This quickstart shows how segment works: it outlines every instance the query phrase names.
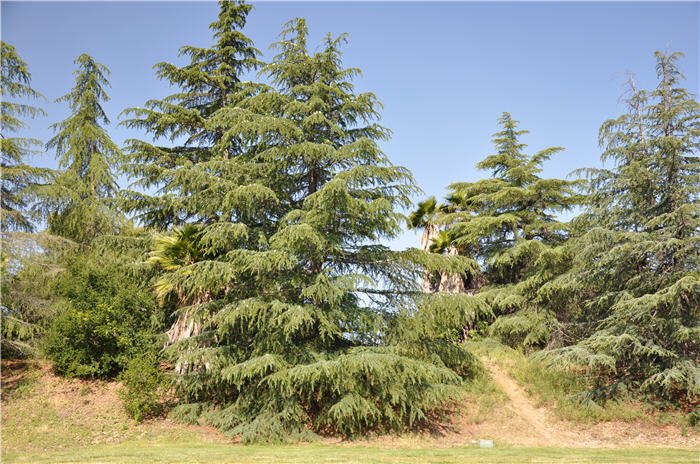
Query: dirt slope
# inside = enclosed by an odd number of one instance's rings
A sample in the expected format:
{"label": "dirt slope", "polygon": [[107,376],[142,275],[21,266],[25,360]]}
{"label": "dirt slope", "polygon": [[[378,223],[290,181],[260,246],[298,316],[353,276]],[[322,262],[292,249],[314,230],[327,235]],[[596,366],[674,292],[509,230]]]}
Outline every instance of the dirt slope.
{"label": "dirt slope", "polygon": [[536,407],[534,402],[520,385],[497,365],[483,360],[493,382],[503,393],[492,408],[482,412],[484,402],[493,401],[493,397],[467,395],[463,403],[458,405],[450,423],[444,425],[440,433],[395,437],[378,437],[371,440],[363,440],[364,444],[400,447],[407,446],[431,446],[436,447],[473,445],[478,439],[493,439],[497,445],[586,448],[657,447],[677,447],[698,449],[700,462],[700,436],[696,429],[684,429],[676,425],[660,425],[651,419],[626,422],[621,420],[587,424],[558,420],[552,410]]}
{"label": "dirt slope", "polygon": [[[48,363],[13,364],[3,360],[2,367],[2,452],[59,449],[138,439],[158,441],[209,442],[228,442],[232,441],[211,427],[183,425],[164,418],[137,425],[126,416],[118,395],[119,383],[62,379],[52,374]],[[676,425],[661,426],[649,421],[622,422],[618,421],[587,425],[556,420],[552,411],[537,407],[521,386],[496,365],[488,363],[487,367],[496,386],[493,391],[468,394],[462,402],[456,405],[451,419],[430,432],[412,433],[399,436],[380,436],[357,441],[345,441],[331,437],[321,441],[346,446],[358,444],[383,447],[441,447],[473,445],[475,439],[494,439],[497,445],[585,447],[621,447],[668,446],[700,449],[700,438],[696,430],[684,431]]]}
{"label": "dirt slope", "polygon": [[497,365],[487,362],[483,362],[494,382],[508,396],[508,400],[503,406],[513,412],[522,426],[518,433],[513,434],[510,440],[506,437],[502,438],[515,443],[521,442],[538,446],[586,447],[649,446],[669,446],[700,447],[700,437],[693,431],[684,431],[676,425],[659,425],[649,421],[611,421],[594,424],[579,424],[554,419],[552,412],[543,407],[537,408],[532,400],[521,386]]}
{"label": "dirt slope", "polygon": [[226,437],[211,427],[192,426],[176,423],[164,418],[137,424],[127,416],[118,393],[121,386],[118,382],[91,381],[61,378],[53,374],[47,362],[10,362],[2,360],[2,452],[13,452],[46,450],[77,447],[105,443],[114,443],[132,439],[199,441],[209,442],[226,441]]}

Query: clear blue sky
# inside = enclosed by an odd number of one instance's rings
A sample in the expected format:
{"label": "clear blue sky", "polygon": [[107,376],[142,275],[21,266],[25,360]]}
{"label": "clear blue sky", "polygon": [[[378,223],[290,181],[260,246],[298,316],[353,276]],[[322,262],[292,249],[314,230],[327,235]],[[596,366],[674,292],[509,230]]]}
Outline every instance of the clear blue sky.
{"label": "clear blue sky", "polygon": [[[313,45],[327,32],[351,34],[344,56],[345,65],[362,68],[363,76],[356,81],[357,91],[373,91],[385,106],[382,123],[394,132],[393,138],[382,146],[393,163],[410,168],[426,195],[442,196],[450,182],[475,180],[487,174],[475,170],[474,165],[492,151],[491,137],[501,112],[508,111],[531,133],[523,138],[530,153],[554,145],[566,149],[545,165],[544,177],[563,177],[576,167],[599,166],[598,129],[605,119],[619,115],[625,107],[618,102],[626,69],[635,73],[641,88],[656,86],[653,51],[667,48],[687,54],[681,64],[690,90],[698,94],[699,2],[597,2],[483,3],[479,2],[409,3],[256,2],[244,31],[269,60],[272,54],[268,48],[289,18],[306,17]],[[104,107],[113,124],[109,133],[120,146],[124,139],[146,137],[141,132],[115,127],[122,109],[173,93],[164,82],[156,80],[151,67],[161,61],[184,63],[176,54],[181,45],[207,46],[212,42],[208,24],[215,19],[218,8],[215,2],[2,2],[2,39],[15,46],[28,64],[33,77],[33,87],[52,101],[73,87],[74,58],[85,52],[112,69],[110,100]],[[52,136],[47,126],[68,116],[65,104],[45,103],[48,117],[34,119],[27,134],[45,141]],[[418,236],[409,231],[391,245],[400,248],[417,245]],[[51,152],[34,161],[43,166],[56,166]]]}

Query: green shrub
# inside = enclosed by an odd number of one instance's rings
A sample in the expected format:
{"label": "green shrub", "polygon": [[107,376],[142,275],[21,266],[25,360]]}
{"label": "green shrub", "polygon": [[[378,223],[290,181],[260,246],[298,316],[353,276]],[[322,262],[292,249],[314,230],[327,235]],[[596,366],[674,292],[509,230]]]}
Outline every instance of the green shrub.
{"label": "green shrub", "polygon": [[121,322],[119,318],[119,312],[114,307],[98,304],[94,308],[83,310],[71,307],[67,307],[52,323],[44,341],[44,351],[53,362],[54,371],[67,377],[98,378],[110,377],[119,371],[122,363],[119,358],[123,347],[124,336],[120,337]]}
{"label": "green shrub", "polygon": [[159,415],[164,410],[163,397],[165,385],[165,374],[159,366],[158,359],[154,354],[146,354],[129,361],[120,378],[123,383],[123,388],[119,391],[125,409],[129,416],[138,422]]}
{"label": "green shrub", "polygon": [[150,329],[150,316],[158,306],[152,293],[127,276],[116,264],[107,259],[99,262],[97,257],[84,255],[72,259],[67,265],[67,269],[54,283],[54,290],[62,299],[58,314],[50,323],[43,342],[44,353],[54,364],[54,370],[61,375],[86,378],[106,378],[114,376],[125,367],[128,360],[146,351],[153,342],[153,335]]}
{"label": "green shrub", "polygon": [[686,419],[689,426],[694,427],[700,425],[700,410],[696,410],[686,415]]}

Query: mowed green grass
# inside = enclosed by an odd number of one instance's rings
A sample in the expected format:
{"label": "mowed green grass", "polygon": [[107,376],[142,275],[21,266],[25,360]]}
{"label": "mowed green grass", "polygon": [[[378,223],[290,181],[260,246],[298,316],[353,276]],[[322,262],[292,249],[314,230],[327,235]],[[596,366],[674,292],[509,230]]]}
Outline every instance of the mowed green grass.
{"label": "mowed green grass", "polygon": [[575,463],[628,463],[633,464],[656,463],[660,464],[687,463],[698,464],[700,460],[700,450],[655,448],[633,449],[583,449],[498,447],[491,449],[480,449],[473,447],[435,448],[382,448],[357,445],[312,445],[275,446],[190,443],[152,442],[143,440],[112,445],[104,445],[48,452],[15,453],[3,455],[3,463],[202,463],[305,463],[314,464],[331,463],[335,464],[366,463]]}

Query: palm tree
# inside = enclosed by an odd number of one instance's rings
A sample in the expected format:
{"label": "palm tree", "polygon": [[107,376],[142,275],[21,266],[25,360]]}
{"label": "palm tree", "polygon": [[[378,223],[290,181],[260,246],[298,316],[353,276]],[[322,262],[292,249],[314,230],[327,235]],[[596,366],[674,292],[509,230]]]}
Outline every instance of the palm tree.
{"label": "palm tree", "polygon": [[431,197],[422,202],[418,203],[418,209],[411,213],[409,217],[409,229],[424,228],[420,241],[422,249],[428,252],[433,239],[437,236],[439,230],[435,222],[437,215],[440,211],[440,206],[438,206],[435,197]]}
{"label": "palm tree", "polygon": [[[459,248],[454,245],[454,234],[449,230],[441,230],[433,240],[429,248],[430,252],[442,254],[446,251],[448,255],[457,255],[461,254]],[[441,270],[440,275],[440,282],[438,288],[438,292],[455,293],[467,293],[464,280],[460,274],[449,274]]]}
{"label": "palm tree", "polygon": [[[435,222],[438,214],[441,208],[437,203],[435,197],[431,197],[422,202],[418,203],[418,208],[409,215],[409,229],[415,229],[423,227],[423,230],[420,241],[420,246],[422,250],[429,252],[434,240],[439,235],[439,229]],[[421,290],[425,293],[431,293],[437,290],[436,286],[429,271],[425,271],[423,277],[421,284]]]}
{"label": "palm tree", "polygon": [[185,268],[203,259],[205,252],[201,243],[201,231],[199,226],[188,224],[183,227],[173,229],[169,234],[156,234],[153,238],[153,247],[148,258],[148,262],[158,265],[164,270],[170,272],[157,281],[154,288],[162,303],[169,296],[173,294],[177,295],[177,307],[180,311],[176,320],[168,331],[168,340],[166,346],[201,333],[202,323],[193,316],[197,306],[211,299],[209,292],[204,291],[194,296],[185,292],[179,287],[178,282],[185,275],[192,272]]}

